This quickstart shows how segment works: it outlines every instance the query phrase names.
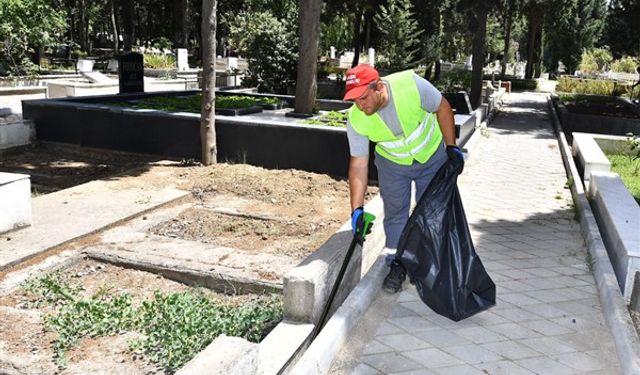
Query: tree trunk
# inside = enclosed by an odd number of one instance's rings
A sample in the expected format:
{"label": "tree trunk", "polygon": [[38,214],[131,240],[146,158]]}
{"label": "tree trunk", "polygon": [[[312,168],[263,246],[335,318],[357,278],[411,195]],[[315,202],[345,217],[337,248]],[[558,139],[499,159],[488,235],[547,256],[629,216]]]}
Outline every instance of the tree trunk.
{"label": "tree trunk", "polygon": [[79,10],[80,20],[78,28],[80,47],[82,51],[87,51],[87,42],[86,27],[87,23],[86,22],[86,7],[85,0],[79,0]]}
{"label": "tree trunk", "polygon": [[474,32],[472,52],[473,59],[472,62],[472,73],[470,99],[473,109],[477,108],[481,103],[481,96],[483,72],[485,43],[486,37],[487,15],[487,9],[483,1],[477,3],[476,20],[477,27]]}
{"label": "tree trunk", "polygon": [[541,26],[536,34],[534,53],[533,62],[533,78],[539,78],[541,75],[542,65],[542,61],[541,57],[542,53],[542,30]]}
{"label": "tree trunk", "polygon": [[187,0],[179,0],[173,2],[172,23],[173,41],[175,48],[184,48],[187,46],[185,34],[186,34],[186,22],[187,4]]}
{"label": "tree trunk", "polygon": [[322,0],[301,0],[299,12],[299,58],[297,68],[296,95],[295,96],[295,112],[307,114],[312,114],[316,96],[317,88],[317,63],[320,33],[320,18],[322,7]]}
{"label": "tree trunk", "polygon": [[132,50],[133,38],[133,31],[134,5],[133,0],[123,0],[122,6],[123,30],[124,28],[123,39],[123,49],[125,52],[129,52]]}
{"label": "tree trunk", "polygon": [[117,55],[119,50],[119,36],[116,18],[117,9],[116,2],[118,0],[111,0],[110,4],[111,6],[111,21],[113,30],[114,42],[113,49],[114,47],[114,54]]}
{"label": "tree trunk", "polygon": [[536,40],[537,34],[541,24],[541,16],[540,5],[532,4],[529,9],[528,15],[529,17],[528,43],[527,46],[527,62],[525,70],[525,79],[531,79],[533,75],[534,67],[534,59],[536,44]]}
{"label": "tree trunk", "polygon": [[201,25],[202,41],[202,97],[200,130],[201,142],[202,162],[205,166],[217,163],[217,151],[215,125],[215,82],[216,78],[215,74],[216,54],[216,10],[217,0],[203,0],[202,5],[202,21]]}
{"label": "tree trunk", "polygon": [[358,13],[356,13],[355,16],[353,43],[354,51],[354,55],[352,63],[352,67],[356,67],[359,63],[359,58],[361,46],[361,15]]}
{"label": "tree trunk", "polygon": [[505,31],[504,46],[502,62],[501,67],[501,79],[504,80],[506,72],[506,66],[507,66],[510,47],[513,16],[512,12],[513,6],[513,1],[509,1],[506,11],[507,18],[505,24]]}
{"label": "tree trunk", "polygon": [[436,81],[440,79],[441,75],[441,62],[440,58],[438,58],[435,63],[434,75],[433,76],[433,81]]}

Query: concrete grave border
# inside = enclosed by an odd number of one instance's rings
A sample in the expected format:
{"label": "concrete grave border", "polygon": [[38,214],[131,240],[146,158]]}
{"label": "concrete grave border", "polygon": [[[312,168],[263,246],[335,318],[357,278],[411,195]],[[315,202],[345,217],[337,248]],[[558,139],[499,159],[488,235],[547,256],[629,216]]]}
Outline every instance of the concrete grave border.
{"label": "concrete grave border", "polygon": [[[625,302],[619,288],[613,268],[609,259],[595,218],[588,201],[582,184],[574,182],[571,186],[572,196],[578,210],[582,233],[589,253],[593,261],[593,273],[598,289],[602,311],[613,337],[622,372],[624,375],[640,374],[640,340],[634,326]],[[576,166],[571,157],[571,150],[568,144],[555,108],[552,98],[548,94],[547,101],[551,118],[556,134],[568,178],[576,182],[581,180]]]}

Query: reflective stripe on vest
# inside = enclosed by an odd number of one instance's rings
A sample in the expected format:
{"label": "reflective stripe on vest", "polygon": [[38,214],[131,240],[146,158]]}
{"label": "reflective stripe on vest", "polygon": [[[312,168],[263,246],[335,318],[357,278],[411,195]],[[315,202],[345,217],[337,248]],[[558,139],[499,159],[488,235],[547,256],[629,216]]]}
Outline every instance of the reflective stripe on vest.
{"label": "reflective stripe on vest", "polygon": [[[425,148],[432,138],[436,126],[434,120],[435,116],[432,114],[427,114],[427,116],[418,128],[417,128],[405,139],[397,141],[384,142],[380,142],[377,144],[384,148],[386,152],[395,157],[400,158],[405,158],[416,155]],[[427,131],[428,128],[428,133],[422,142],[411,150],[405,153],[400,153],[392,151],[391,149],[406,146],[420,137],[423,132]]]}

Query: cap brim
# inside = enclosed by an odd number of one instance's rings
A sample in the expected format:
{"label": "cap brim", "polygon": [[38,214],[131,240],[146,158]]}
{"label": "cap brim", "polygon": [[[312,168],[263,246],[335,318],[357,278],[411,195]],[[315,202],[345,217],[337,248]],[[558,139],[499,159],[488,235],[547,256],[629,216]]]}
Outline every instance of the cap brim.
{"label": "cap brim", "polygon": [[364,85],[357,87],[353,88],[347,92],[346,93],[343,99],[345,101],[349,100],[353,100],[363,95],[366,90],[367,90],[368,86],[369,85]]}

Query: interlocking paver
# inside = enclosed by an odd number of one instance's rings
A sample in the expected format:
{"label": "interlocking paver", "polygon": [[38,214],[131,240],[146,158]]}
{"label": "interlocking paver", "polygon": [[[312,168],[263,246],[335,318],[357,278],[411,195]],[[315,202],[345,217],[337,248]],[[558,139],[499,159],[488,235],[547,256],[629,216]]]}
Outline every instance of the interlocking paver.
{"label": "interlocking paver", "polygon": [[[399,307],[389,308],[377,330],[357,330],[348,345],[352,352],[361,346],[359,362],[384,373],[429,374],[490,374],[494,375],[571,374],[617,374],[620,368],[611,335],[604,321],[595,282],[586,262],[586,250],[579,223],[575,221],[570,191],[566,187],[567,180],[557,142],[550,125],[544,96],[533,94],[510,94],[503,110],[490,125],[489,135],[480,137],[470,149],[470,157],[458,183],[476,250],[497,287],[497,306],[457,323],[437,315],[421,302],[414,287],[405,282],[401,293],[394,297]],[[344,362],[339,355],[333,374],[344,374]],[[372,309],[382,309],[381,305],[375,301]],[[392,352],[381,352],[388,347]]]}

